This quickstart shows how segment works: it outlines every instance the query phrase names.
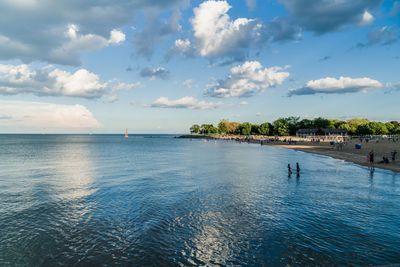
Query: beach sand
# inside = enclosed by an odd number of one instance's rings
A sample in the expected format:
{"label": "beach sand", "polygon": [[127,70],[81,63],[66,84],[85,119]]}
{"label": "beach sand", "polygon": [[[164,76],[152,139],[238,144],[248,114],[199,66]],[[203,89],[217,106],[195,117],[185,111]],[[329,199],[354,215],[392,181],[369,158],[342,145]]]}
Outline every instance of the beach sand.
{"label": "beach sand", "polygon": [[[327,141],[316,142],[304,141],[303,139],[295,137],[279,137],[280,140],[288,139],[297,140],[296,144],[288,144],[288,142],[279,141],[275,141],[263,144],[287,149],[289,149],[328,156],[365,166],[372,166],[376,168],[391,170],[395,172],[400,172],[400,141],[394,142],[391,140],[385,139],[381,139],[377,143],[374,139],[367,142],[363,139],[362,143],[358,138],[346,142],[340,150],[338,145],[330,145],[331,140]],[[372,149],[374,152],[374,164],[371,165],[367,160],[368,153]],[[377,162],[382,161],[383,156],[387,157],[390,162],[389,164],[379,163]],[[394,149],[397,151],[396,159],[393,163],[391,153]],[[355,144],[361,144],[362,149],[356,149]],[[269,137],[255,137],[256,139],[267,138]],[[273,136],[268,138],[274,138]]]}

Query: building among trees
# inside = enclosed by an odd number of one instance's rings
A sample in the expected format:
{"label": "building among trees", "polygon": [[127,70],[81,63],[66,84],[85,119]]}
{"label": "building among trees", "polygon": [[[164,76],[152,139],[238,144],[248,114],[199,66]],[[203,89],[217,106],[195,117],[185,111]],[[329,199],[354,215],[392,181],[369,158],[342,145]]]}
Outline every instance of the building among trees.
{"label": "building among trees", "polygon": [[311,136],[315,136],[319,135],[328,136],[345,136],[347,135],[347,131],[346,129],[342,129],[324,128],[313,128],[311,129],[301,129],[297,130],[296,135],[296,136],[306,138],[304,137]]}

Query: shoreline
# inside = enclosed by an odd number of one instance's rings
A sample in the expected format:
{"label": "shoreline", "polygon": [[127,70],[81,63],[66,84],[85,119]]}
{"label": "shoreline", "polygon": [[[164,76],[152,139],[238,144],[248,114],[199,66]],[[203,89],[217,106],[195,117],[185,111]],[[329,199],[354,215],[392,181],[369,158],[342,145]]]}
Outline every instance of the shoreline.
{"label": "shoreline", "polygon": [[298,145],[276,144],[267,144],[267,145],[280,148],[286,149],[290,149],[307,153],[316,154],[326,156],[333,158],[342,160],[366,167],[371,167],[371,166],[375,168],[388,170],[392,171],[396,173],[400,173],[400,165],[396,162],[397,163],[381,164],[375,163],[373,164],[367,163],[365,157],[361,155],[341,151],[329,150],[318,148],[311,146]]}
{"label": "shoreline", "polygon": [[[201,136],[199,135],[192,138],[198,138],[224,140],[252,143],[299,151],[309,153],[332,157],[333,158],[342,160],[363,166],[383,169],[392,171],[396,173],[400,173],[400,141],[395,142],[389,139],[382,138],[378,140],[372,139],[368,142],[357,138],[352,139],[347,137],[345,142],[339,146],[339,145],[330,143],[336,138],[331,136],[322,138],[318,137],[318,141],[305,138],[285,136],[286,137],[262,136],[253,136],[249,137],[245,136],[229,135]],[[374,151],[375,157],[375,164],[370,164],[367,160],[368,153],[371,149]],[[398,151],[397,159],[392,162],[391,151],[395,150]],[[391,162],[387,164],[383,163],[376,163],[382,160],[383,156],[388,157]],[[356,144],[361,144],[362,148],[358,149],[354,148]],[[190,135],[187,135],[183,138],[190,138]]]}

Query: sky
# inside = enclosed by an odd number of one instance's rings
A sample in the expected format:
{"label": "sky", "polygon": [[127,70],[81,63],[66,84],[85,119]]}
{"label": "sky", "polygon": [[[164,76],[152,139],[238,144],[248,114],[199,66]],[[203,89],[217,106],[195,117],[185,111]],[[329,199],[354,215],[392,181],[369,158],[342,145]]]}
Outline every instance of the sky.
{"label": "sky", "polygon": [[281,117],[295,116],[311,119],[317,117],[346,120],[356,117],[379,121],[400,120],[400,1],[386,0],[241,0],[218,1],[160,0],[57,0],[1,0],[0,5],[0,133],[124,133],[126,127],[130,133],[186,133],[193,124],[211,123],[216,124],[223,118],[232,121],[258,123],[271,122]]}

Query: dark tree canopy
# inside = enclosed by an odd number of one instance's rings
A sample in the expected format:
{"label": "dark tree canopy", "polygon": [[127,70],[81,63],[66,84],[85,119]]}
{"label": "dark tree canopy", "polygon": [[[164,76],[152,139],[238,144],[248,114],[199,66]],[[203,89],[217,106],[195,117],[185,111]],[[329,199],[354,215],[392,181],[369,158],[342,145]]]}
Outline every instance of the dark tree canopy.
{"label": "dark tree canopy", "polygon": [[327,119],[319,117],[312,120],[310,119],[301,119],[293,116],[291,117],[277,119],[272,123],[266,122],[259,124],[254,124],[247,122],[240,123],[236,122],[231,122],[227,120],[221,120],[216,128],[213,124],[202,124],[200,127],[197,123],[190,127],[190,132],[193,134],[213,134],[217,133],[226,134],[255,135],[276,135],[281,136],[296,135],[296,132],[300,129],[318,129],[320,134],[324,134],[322,130],[326,128],[337,129],[345,129],[349,135],[375,135],[400,134],[400,123],[397,121],[392,121],[384,123],[380,122],[370,121],[364,118],[362,119],[356,118],[345,121],[333,119]]}

